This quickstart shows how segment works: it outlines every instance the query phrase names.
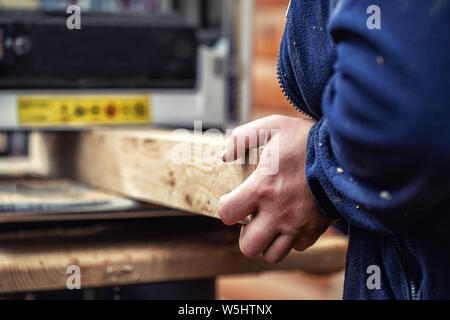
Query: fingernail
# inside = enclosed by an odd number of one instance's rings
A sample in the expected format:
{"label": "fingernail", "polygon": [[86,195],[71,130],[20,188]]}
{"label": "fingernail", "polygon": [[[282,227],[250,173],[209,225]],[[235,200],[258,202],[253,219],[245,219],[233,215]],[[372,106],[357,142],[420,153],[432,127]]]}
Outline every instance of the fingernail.
{"label": "fingernail", "polygon": [[240,229],[240,233],[239,240],[243,239],[242,238],[243,233],[245,225],[242,225]]}

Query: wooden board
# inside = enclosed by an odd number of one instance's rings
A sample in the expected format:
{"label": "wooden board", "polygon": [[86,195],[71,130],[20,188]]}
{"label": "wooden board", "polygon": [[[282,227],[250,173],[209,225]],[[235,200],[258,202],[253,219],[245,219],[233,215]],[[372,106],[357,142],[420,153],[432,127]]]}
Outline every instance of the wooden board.
{"label": "wooden board", "polygon": [[[51,146],[52,156],[46,157],[54,162],[58,156],[61,158],[50,166],[54,169],[58,167],[57,173],[68,176],[77,181],[125,195],[132,198],[173,208],[214,217],[218,217],[218,203],[221,196],[231,191],[242,183],[256,168],[256,164],[223,163],[220,158],[227,142],[223,134],[195,135],[188,131],[174,134],[172,130],[151,129],[147,127],[139,129],[111,128],[101,128],[69,135],[59,134],[59,146]],[[247,163],[257,163],[257,153],[254,149]],[[53,141],[55,134],[48,134],[46,139]]]}
{"label": "wooden board", "polygon": [[98,190],[67,179],[12,178],[2,178],[0,182],[0,224],[7,223],[54,221],[67,221],[134,218],[187,215],[186,212],[123,198],[113,193]]}
{"label": "wooden board", "polygon": [[148,218],[165,217],[188,216],[193,216],[194,214],[155,205],[147,209],[132,210],[126,211],[104,211],[94,212],[72,213],[56,213],[40,212],[39,214],[33,213],[24,213],[20,214],[16,213],[4,213],[0,214],[0,224],[34,223],[37,222],[62,222],[89,221],[108,220],[137,219]]}
{"label": "wooden board", "polygon": [[53,213],[73,213],[103,211],[123,211],[132,209],[138,206],[136,202],[107,192],[96,190],[82,184],[66,179],[43,179],[23,178],[21,179],[0,179],[0,216],[4,213],[10,212],[19,213],[34,213],[38,214],[42,212]]}
{"label": "wooden board", "polygon": [[58,229],[46,230],[29,230],[0,233],[0,293],[4,293],[59,289],[65,289],[68,277],[67,268],[71,265],[78,265],[81,270],[81,288],[177,280],[206,278],[224,274],[259,272],[269,270],[300,270],[317,273],[330,273],[342,270],[344,266],[347,242],[345,238],[331,236],[320,239],[315,246],[302,253],[293,252],[279,265],[268,264],[262,258],[248,259],[240,253],[238,245],[239,227],[226,227],[214,219],[202,217],[176,217],[172,218],[156,218],[149,221],[97,224],[75,228],[66,228],[61,225]]}

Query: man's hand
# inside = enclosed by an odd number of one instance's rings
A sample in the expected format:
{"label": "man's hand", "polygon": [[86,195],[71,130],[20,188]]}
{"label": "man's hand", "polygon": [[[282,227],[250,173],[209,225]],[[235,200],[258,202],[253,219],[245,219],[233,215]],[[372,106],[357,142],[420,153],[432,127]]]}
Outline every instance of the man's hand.
{"label": "man's hand", "polygon": [[[325,218],[318,212],[306,181],[305,172],[305,162],[308,134],[315,121],[281,116],[271,116],[247,124],[235,129],[223,157],[226,162],[233,161],[244,156],[246,150],[259,147],[265,145],[257,168],[245,182],[235,190],[221,198],[219,206],[219,215],[223,222],[228,225],[236,224],[248,216],[254,214],[254,216],[248,224],[242,226],[240,240],[240,248],[243,254],[249,257],[255,257],[263,252],[265,260],[271,263],[278,263],[289,253],[292,248],[301,251],[311,246],[334,221]],[[277,161],[273,160],[278,160],[278,171],[268,174],[271,165]],[[254,139],[248,137],[260,137]]]}

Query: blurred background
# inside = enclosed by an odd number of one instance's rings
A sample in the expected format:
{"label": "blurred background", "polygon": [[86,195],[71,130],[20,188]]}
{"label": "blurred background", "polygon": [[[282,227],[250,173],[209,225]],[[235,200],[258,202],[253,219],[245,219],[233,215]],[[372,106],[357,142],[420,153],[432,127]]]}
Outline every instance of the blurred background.
{"label": "blurred background", "polygon": [[277,61],[279,46],[286,22],[286,11],[290,0],[255,0],[253,29],[254,33],[253,56],[252,76],[253,94],[252,101],[253,111],[252,118],[259,118],[273,113],[294,116],[298,116],[298,112],[291,106],[282,93],[276,76],[277,68]]}

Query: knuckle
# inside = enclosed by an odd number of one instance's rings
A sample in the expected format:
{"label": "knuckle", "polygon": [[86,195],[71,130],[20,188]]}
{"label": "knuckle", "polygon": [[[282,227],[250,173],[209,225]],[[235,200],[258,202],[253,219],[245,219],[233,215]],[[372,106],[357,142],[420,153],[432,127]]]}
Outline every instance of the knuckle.
{"label": "knuckle", "polygon": [[278,206],[276,208],[268,209],[267,214],[271,216],[269,218],[272,226],[276,226],[277,231],[280,233],[285,234],[289,234],[296,233],[297,231],[296,227],[289,215],[288,215],[282,211],[284,210]]}
{"label": "knuckle", "polygon": [[[279,222],[284,222],[288,226],[294,230],[296,230],[296,220],[297,220],[295,216],[294,210],[288,207],[286,208],[280,207],[278,213],[275,218],[279,220]],[[288,230],[289,233],[292,230]]]}
{"label": "knuckle", "polygon": [[278,226],[278,228],[280,232],[286,232],[285,228],[287,223],[285,220],[283,215],[282,215],[278,212],[273,213],[273,210],[270,216],[272,224]]}
{"label": "knuckle", "polygon": [[273,197],[275,193],[274,187],[269,184],[260,184],[256,190],[255,193],[257,199],[269,199]]}

